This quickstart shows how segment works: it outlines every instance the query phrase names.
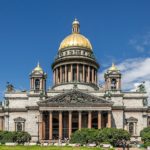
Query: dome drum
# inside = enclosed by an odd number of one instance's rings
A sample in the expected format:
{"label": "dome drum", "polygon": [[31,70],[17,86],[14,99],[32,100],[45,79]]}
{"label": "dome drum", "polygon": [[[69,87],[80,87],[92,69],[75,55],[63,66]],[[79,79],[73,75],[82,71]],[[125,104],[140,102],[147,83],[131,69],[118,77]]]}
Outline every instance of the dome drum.
{"label": "dome drum", "polygon": [[57,66],[53,68],[53,77],[54,85],[60,85],[66,83],[76,83],[74,82],[80,83],[93,84],[97,86],[97,68],[93,66],[88,63],[87,64],[81,63],[77,63],[78,62],[74,63],[68,63],[64,65],[63,64],[57,65]]}

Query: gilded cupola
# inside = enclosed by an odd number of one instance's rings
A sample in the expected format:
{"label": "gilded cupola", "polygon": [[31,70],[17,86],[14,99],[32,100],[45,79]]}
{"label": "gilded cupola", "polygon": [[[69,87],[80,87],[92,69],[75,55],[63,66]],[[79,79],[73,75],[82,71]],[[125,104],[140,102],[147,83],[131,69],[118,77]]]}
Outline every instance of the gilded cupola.
{"label": "gilded cupola", "polygon": [[44,72],[39,63],[39,61],[37,65],[33,70],[32,73],[37,72],[43,74]]}
{"label": "gilded cupola", "polygon": [[115,64],[113,62],[112,65],[108,70],[109,71],[119,71]]}
{"label": "gilded cupola", "polygon": [[86,37],[81,34],[80,33],[80,24],[78,20],[76,19],[75,19],[72,24],[72,34],[71,34],[64,39],[61,43],[59,49],[59,51],[63,50],[67,48],[77,47],[81,48],[85,48],[90,51],[92,51],[92,46],[90,42]]}

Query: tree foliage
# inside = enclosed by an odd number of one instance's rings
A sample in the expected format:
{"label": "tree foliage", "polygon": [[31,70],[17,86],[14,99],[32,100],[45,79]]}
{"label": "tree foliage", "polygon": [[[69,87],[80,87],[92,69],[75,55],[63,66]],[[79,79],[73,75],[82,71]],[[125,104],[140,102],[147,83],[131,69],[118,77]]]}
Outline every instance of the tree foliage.
{"label": "tree foliage", "polygon": [[126,141],[130,139],[130,134],[126,131],[122,129],[110,128],[105,128],[103,129],[82,129],[75,132],[71,135],[71,141],[69,142],[74,143],[79,143],[83,145],[83,144],[94,143],[98,144],[103,143],[109,143],[113,145],[114,145],[118,142],[122,140],[126,140]]}
{"label": "tree foliage", "polygon": [[148,127],[144,128],[140,133],[140,137],[141,135],[142,140],[147,148],[147,146],[150,146],[150,127]]}

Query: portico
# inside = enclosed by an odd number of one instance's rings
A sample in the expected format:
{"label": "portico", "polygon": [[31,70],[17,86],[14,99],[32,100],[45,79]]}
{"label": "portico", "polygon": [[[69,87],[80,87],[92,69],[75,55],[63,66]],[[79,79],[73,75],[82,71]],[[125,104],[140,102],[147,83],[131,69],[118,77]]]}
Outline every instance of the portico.
{"label": "portico", "polygon": [[41,140],[46,140],[59,139],[70,138],[71,135],[73,131],[79,130],[82,128],[93,128],[98,129],[106,127],[111,127],[111,117],[109,117],[109,114],[111,114],[111,111],[67,111],[63,110],[65,111],[45,111],[41,112],[40,118],[41,122],[40,123],[40,128],[43,130],[39,130],[39,135]]}
{"label": "portico", "polygon": [[73,90],[68,92],[51,98],[39,103],[40,115],[40,128],[43,130],[39,130],[40,141],[41,140],[51,140],[69,138],[73,132],[77,130],[81,130],[81,128],[93,128],[98,129],[107,127],[111,127],[111,109],[112,103],[101,98],[88,94],[81,92],[76,89]]}

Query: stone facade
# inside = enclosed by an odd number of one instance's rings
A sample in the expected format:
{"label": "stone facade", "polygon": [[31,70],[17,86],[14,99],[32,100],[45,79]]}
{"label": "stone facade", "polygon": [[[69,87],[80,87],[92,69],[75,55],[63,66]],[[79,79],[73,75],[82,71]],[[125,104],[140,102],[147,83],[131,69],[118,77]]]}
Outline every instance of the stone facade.
{"label": "stone facade", "polygon": [[0,130],[17,131],[26,131],[30,133],[32,137],[32,141],[45,140],[62,139],[66,137],[70,138],[71,133],[78,129],[86,127],[91,128],[103,128],[108,127],[121,128],[129,131],[132,135],[132,137],[138,139],[140,135],[140,131],[145,127],[147,127],[150,123],[150,110],[147,105],[147,95],[144,91],[132,92],[126,92],[122,91],[121,78],[121,73],[114,64],[107,71],[104,76],[105,82],[103,87],[98,87],[97,74],[99,67],[97,60],[95,59],[91,44],[84,36],[79,33],[79,23],[76,19],[73,23],[73,33],[63,40],[60,46],[57,56],[52,65],[53,75],[53,85],[50,89],[46,89],[46,80],[47,76],[39,64],[37,66],[30,75],[30,91],[15,91],[12,85],[8,84],[3,103],[0,108]]}

